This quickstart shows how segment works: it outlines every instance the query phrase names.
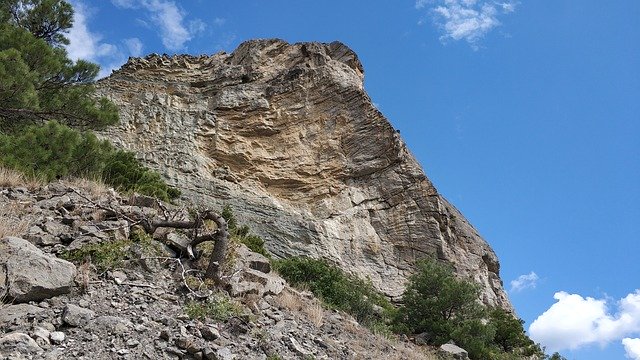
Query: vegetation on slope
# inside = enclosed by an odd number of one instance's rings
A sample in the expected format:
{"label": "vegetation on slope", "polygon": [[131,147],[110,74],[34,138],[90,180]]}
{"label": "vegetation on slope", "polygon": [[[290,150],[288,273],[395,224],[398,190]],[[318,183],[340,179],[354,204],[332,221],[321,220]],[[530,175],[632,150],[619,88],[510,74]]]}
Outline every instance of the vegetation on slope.
{"label": "vegetation on slope", "polygon": [[417,263],[417,272],[410,277],[403,296],[403,304],[400,308],[394,323],[396,331],[411,334],[425,334],[427,342],[436,345],[441,345],[451,340],[468,351],[471,359],[501,359],[520,358],[535,355],[540,357],[544,355],[540,347],[527,337],[523,327],[523,321],[499,308],[487,309],[478,303],[479,287],[475,284],[455,277],[452,269],[431,259],[425,259]]}
{"label": "vegetation on slope", "polygon": [[98,128],[117,123],[118,118],[116,106],[105,98],[96,98],[93,83],[99,71],[99,66],[83,60],[72,61],[62,46],[69,43],[64,34],[72,26],[73,9],[69,3],[59,0],[0,0],[0,164],[23,172],[29,176],[48,181],[58,178],[69,177],[98,178],[122,191],[134,191],[168,200],[179,196],[179,192],[165,184],[160,175],[142,166],[131,153],[114,149],[107,141],[101,141],[93,134],[75,129]]}
{"label": "vegetation on slope", "polygon": [[68,2],[59,0],[0,0],[0,128],[4,130],[18,128],[26,124],[41,123],[48,120],[55,120],[68,125],[97,128],[116,123],[118,119],[116,106],[105,98],[94,97],[95,90],[93,83],[99,71],[99,65],[82,60],[72,61],[63,46],[69,42],[64,34],[72,27],[73,17],[73,8]]}
{"label": "vegetation on slope", "polygon": [[78,177],[93,179],[100,179],[105,183],[125,192],[138,192],[167,201],[180,195],[179,191],[166,185],[159,174],[144,167],[131,153],[115,149],[108,141],[100,140],[91,132],[79,132],[57,122],[51,121],[43,125],[31,125],[15,133],[0,134],[0,165],[21,171],[28,176],[48,181],[61,178]]}
{"label": "vegetation on slope", "polygon": [[394,308],[384,296],[378,292],[367,282],[346,273],[323,260],[294,257],[273,262],[274,267],[291,285],[309,289],[329,306],[349,313],[361,323],[375,330],[385,330],[392,329],[396,334],[420,335],[428,344],[438,346],[452,340],[469,352],[470,358],[487,360],[516,359],[532,356],[543,357],[543,352],[539,345],[535,344],[525,333],[522,320],[499,308],[487,309],[478,303],[479,287],[471,282],[456,278],[451,269],[428,258],[418,263],[418,271],[410,278],[403,297],[403,304]]}
{"label": "vegetation on slope", "polygon": [[308,288],[312,292],[330,307],[347,312],[353,316],[362,324],[373,329],[382,330],[392,317],[393,307],[385,296],[375,290],[371,284],[354,276],[349,275],[340,269],[322,260],[296,257],[273,261],[273,265],[277,272],[293,286]]}
{"label": "vegetation on slope", "polygon": [[223,208],[221,215],[227,222],[227,224],[231,242],[241,243],[247,246],[251,250],[264,256],[271,259],[271,255],[264,246],[265,244],[264,240],[260,237],[254,234],[251,234],[249,226],[245,225],[239,225],[230,206],[226,204]]}

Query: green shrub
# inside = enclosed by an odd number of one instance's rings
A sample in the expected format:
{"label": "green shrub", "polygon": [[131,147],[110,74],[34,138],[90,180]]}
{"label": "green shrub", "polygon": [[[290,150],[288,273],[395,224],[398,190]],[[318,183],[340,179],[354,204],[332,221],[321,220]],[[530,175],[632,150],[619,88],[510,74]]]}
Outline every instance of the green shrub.
{"label": "green shrub", "polygon": [[137,192],[157,198],[166,201],[176,198],[180,195],[180,191],[167,185],[158,173],[145,167],[135,158],[133,153],[120,150],[111,152],[105,163],[102,173],[102,177],[104,182],[124,191],[131,192]]}
{"label": "green shrub", "polygon": [[86,245],[76,250],[69,251],[62,254],[61,257],[69,261],[77,262],[81,262],[88,258],[89,258],[92,264],[100,271],[105,271],[123,266],[129,252],[128,250],[132,243],[130,239],[125,240],[109,241],[105,241],[98,243]]}
{"label": "green shrub", "polygon": [[229,232],[231,241],[236,241],[246,245],[249,249],[270,259],[272,257],[265,247],[265,243],[262,238],[254,234],[250,234],[250,228],[246,225],[239,226],[231,208],[229,205],[225,205],[221,214],[227,222]]}
{"label": "green shrub", "polygon": [[21,171],[27,175],[49,181],[57,178],[68,177],[88,177],[101,172],[105,162],[112,151],[112,147],[108,142],[98,140],[96,136],[90,133],[81,133],[70,128],[52,121],[42,126],[31,126],[15,134],[0,135],[0,163],[8,167]]}
{"label": "green shrub", "polygon": [[387,299],[373,288],[371,284],[356,277],[347,274],[338,268],[329,264],[325,261],[306,258],[293,257],[286,259],[273,261],[273,266],[291,285],[306,287],[325,302],[329,306],[349,313],[365,326],[381,329],[385,323],[390,318],[394,308]]}
{"label": "green shrub", "polygon": [[185,307],[185,313],[192,319],[204,320],[207,319],[217,321],[225,321],[234,316],[239,316],[242,312],[242,307],[227,297],[222,295],[215,295],[205,302],[197,301],[189,301]]}
{"label": "green shrub", "polygon": [[489,321],[495,328],[495,335],[493,341],[503,352],[517,352],[525,356],[538,355],[542,353],[540,346],[538,345],[527,336],[523,327],[524,321],[515,317],[511,314],[500,308],[494,308],[489,311]]}
{"label": "green shrub", "polygon": [[164,183],[159,174],[145,167],[134,157],[133,153],[117,150],[106,140],[100,140],[91,132],[80,132],[52,121],[40,126],[32,125],[14,133],[0,135],[0,164],[20,171],[29,176],[49,181],[59,178],[73,177],[100,178],[107,184],[126,192],[137,192],[167,201],[180,195],[179,190],[170,187]]}
{"label": "green shrub", "polygon": [[85,245],[78,249],[62,253],[61,257],[69,261],[72,261],[77,263],[89,258],[92,264],[100,271],[105,271],[124,266],[125,261],[129,259],[128,254],[131,253],[130,249],[132,245],[137,244],[141,247],[143,254],[147,256],[158,256],[161,251],[158,243],[153,240],[149,235],[143,232],[131,232],[129,239],[113,240],[108,240],[93,244]]}
{"label": "green shrub", "polygon": [[533,355],[544,356],[542,350],[524,333],[523,322],[504,310],[498,308],[487,310],[478,303],[479,289],[477,285],[465,280],[458,279],[451,268],[430,259],[425,259],[417,263],[417,272],[410,277],[403,296],[403,305],[398,310],[394,325],[395,331],[412,334],[428,333],[431,345],[440,345],[453,339],[458,345],[467,350],[471,359],[496,360],[516,359]]}
{"label": "green shrub", "polygon": [[469,282],[457,279],[453,274],[452,270],[432,260],[424,260],[417,264],[417,272],[410,277],[403,296],[404,306],[400,308],[396,320],[396,327],[402,331],[416,334],[426,332],[431,336],[435,344],[441,344],[450,340],[454,329],[466,320],[481,317],[481,307],[476,301],[479,294],[479,289],[476,285]]}

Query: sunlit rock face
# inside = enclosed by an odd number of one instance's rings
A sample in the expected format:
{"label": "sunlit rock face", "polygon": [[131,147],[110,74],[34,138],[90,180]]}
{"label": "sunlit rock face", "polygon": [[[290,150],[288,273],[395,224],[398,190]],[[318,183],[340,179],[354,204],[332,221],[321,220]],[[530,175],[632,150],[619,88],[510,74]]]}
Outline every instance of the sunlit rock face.
{"label": "sunlit rock face", "polygon": [[483,303],[512,309],[499,276],[499,263],[495,253],[458,211],[438,193],[393,127],[371,102],[363,87],[363,68],[355,53],[341,43],[309,43],[289,44],[280,40],[256,40],[243,43],[232,54],[220,53],[210,56],[181,56],[150,55],[144,58],[133,58],[119,70],[99,83],[99,91],[120,106],[121,123],[103,134],[120,146],[134,151],[150,166],[159,171],[191,201],[211,209],[230,204],[240,219],[265,239],[269,250],[277,256],[303,255],[328,259],[350,272],[370,279],[375,286],[392,297],[399,297],[417,259],[433,255],[452,264],[459,275],[472,278],[482,286]]}

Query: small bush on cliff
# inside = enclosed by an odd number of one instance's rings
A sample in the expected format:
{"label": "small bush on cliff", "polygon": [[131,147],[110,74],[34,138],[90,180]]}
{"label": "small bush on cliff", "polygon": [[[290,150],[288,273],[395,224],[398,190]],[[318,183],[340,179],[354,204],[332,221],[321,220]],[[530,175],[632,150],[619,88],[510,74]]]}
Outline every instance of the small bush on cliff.
{"label": "small bush on cliff", "polygon": [[430,259],[426,259],[417,263],[417,272],[410,277],[403,296],[403,305],[399,309],[394,322],[396,331],[411,334],[426,333],[429,342],[434,345],[440,345],[451,340],[468,351],[472,359],[500,360],[534,355],[543,356],[542,350],[524,333],[523,322],[504,310],[497,308],[488,310],[478,303],[479,287],[471,282],[456,278],[451,268]]}
{"label": "small bush on cliff", "polygon": [[379,329],[390,319],[393,307],[387,299],[373,288],[371,284],[356,277],[347,274],[338,268],[329,264],[325,261],[307,258],[294,257],[273,262],[274,267],[291,285],[306,287],[325,302],[329,306],[346,312],[355,317],[358,321],[366,326]]}
{"label": "small bush on cliff", "polygon": [[110,240],[85,245],[75,250],[63,252],[61,258],[78,263],[90,258],[91,263],[101,272],[124,266],[125,261],[129,259],[130,249],[134,244],[138,245],[145,256],[159,256],[161,253],[160,245],[144,232],[132,232],[128,239]]}
{"label": "small bush on cliff", "polygon": [[197,319],[203,321],[207,319],[217,321],[225,321],[232,317],[242,314],[242,306],[228,297],[220,294],[216,294],[205,301],[189,301],[185,306],[185,313],[192,319]]}
{"label": "small bush on cliff", "polygon": [[81,132],[52,121],[40,126],[32,125],[12,134],[0,134],[0,164],[9,168],[16,169],[31,177],[49,181],[59,178],[75,177],[100,178],[106,183],[122,191],[135,191],[148,195],[157,197],[165,201],[179,196],[179,191],[170,187],[163,182],[159,174],[146,168],[130,153],[114,149],[112,145],[89,132]]}
{"label": "small bush on cliff", "polygon": [[244,244],[251,250],[264,256],[271,259],[271,256],[264,246],[265,244],[264,240],[259,236],[250,233],[250,228],[246,225],[239,225],[230,206],[229,205],[225,205],[221,214],[227,222],[229,232],[231,240]]}

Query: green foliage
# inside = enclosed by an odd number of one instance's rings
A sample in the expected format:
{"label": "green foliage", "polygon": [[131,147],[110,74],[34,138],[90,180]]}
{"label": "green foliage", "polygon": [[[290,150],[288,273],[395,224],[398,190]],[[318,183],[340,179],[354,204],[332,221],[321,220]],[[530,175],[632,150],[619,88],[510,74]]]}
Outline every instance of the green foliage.
{"label": "green foliage", "polygon": [[556,352],[551,355],[546,357],[546,359],[551,360],[568,360],[560,354],[561,353]]}
{"label": "green foliage", "polygon": [[489,321],[494,326],[496,331],[493,341],[503,352],[518,352],[524,356],[538,355],[542,353],[542,349],[526,335],[523,325],[524,321],[515,317],[511,314],[499,308],[494,308],[489,311]]}
{"label": "green foliage", "polygon": [[100,271],[104,271],[124,266],[124,261],[128,260],[129,249],[135,244],[139,245],[143,253],[148,256],[158,256],[161,251],[158,243],[153,240],[149,235],[143,232],[132,232],[128,239],[104,241],[97,243],[85,245],[78,249],[64,252],[61,257],[69,261],[77,262],[81,262],[88,258],[90,258],[92,264]]}
{"label": "green foliage", "polygon": [[227,222],[231,241],[236,241],[246,245],[249,249],[266,257],[271,259],[271,256],[264,246],[265,244],[264,240],[260,237],[254,234],[250,234],[250,228],[246,225],[239,226],[231,208],[229,205],[224,205],[221,215]]}
{"label": "green foliage", "polygon": [[156,172],[145,167],[134,157],[133,153],[120,150],[111,153],[105,164],[102,174],[103,181],[117,188],[127,191],[132,191],[156,197],[165,201],[179,197],[180,191],[165,184],[160,175]]}
{"label": "green foliage", "polygon": [[101,172],[103,165],[113,150],[108,142],[99,140],[92,133],[81,133],[54,122],[50,122],[42,126],[31,126],[16,134],[6,135],[0,135],[0,162],[6,166],[23,172],[28,175],[41,178],[48,181],[58,178],[71,176],[76,177],[87,177]]}
{"label": "green foliage", "polygon": [[132,153],[116,150],[106,141],[100,140],[93,134],[89,132],[79,132],[68,127],[52,121],[40,126],[32,125],[16,133],[8,134],[0,134],[0,164],[20,171],[30,176],[49,181],[57,178],[74,177],[100,178],[106,183],[122,191],[137,192],[155,197],[167,201],[180,195],[179,190],[170,187],[164,183],[159,174],[144,167],[135,158]]}
{"label": "green foliage", "polygon": [[426,259],[417,263],[417,272],[410,277],[403,298],[404,305],[399,309],[394,323],[396,331],[416,334],[427,333],[433,345],[440,345],[450,340],[467,350],[471,359],[515,359],[533,355],[543,356],[542,350],[525,334],[522,321],[503,310],[498,308],[487,310],[478,303],[479,287],[471,282],[456,278],[451,268],[430,259]]}
{"label": "green foliage", "polygon": [[13,131],[27,124],[41,122],[45,120],[57,120],[66,124],[87,127],[101,127],[116,123],[118,119],[117,107],[105,98],[95,98],[95,89],[92,83],[98,74],[100,66],[83,60],[71,61],[62,45],[68,42],[63,33],[72,26],[73,9],[67,2],[58,0],[0,0],[0,83],[0,131],[8,132]]}
{"label": "green foliage", "polygon": [[65,45],[69,43],[68,39],[62,33],[71,28],[73,19],[73,9],[70,4],[65,1],[57,0],[0,0],[0,8],[3,12],[4,16],[0,15],[0,20],[29,31],[35,37],[43,40],[52,45]]}
{"label": "green foliage", "polygon": [[127,257],[128,250],[132,243],[131,240],[125,239],[127,240],[105,241],[98,243],[86,245],[76,250],[69,251],[62,254],[61,258],[75,262],[80,262],[90,257],[92,265],[95,265],[98,270],[103,271],[120,267],[122,267]]}
{"label": "green foliage", "polygon": [[403,296],[404,307],[400,309],[395,323],[403,332],[416,333],[427,332],[433,338],[435,343],[440,344],[447,342],[456,327],[459,327],[464,320],[478,317],[481,311],[480,305],[476,301],[479,290],[477,286],[469,282],[460,280],[453,276],[452,270],[431,260],[427,260],[417,263],[417,272],[410,277]]}
{"label": "green foliage", "polygon": [[203,320],[207,319],[217,321],[225,321],[234,316],[242,315],[242,307],[227,297],[222,295],[215,295],[207,300],[206,302],[192,301],[188,302],[185,307],[185,313],[192,319],[196,319]]}
{"label": "green foliage", "polygon": [[371,284],[356,277],[347,274],[338,268],[329,264],[325,261],[307,258],[294,257],[272,262],[274,267],[292,286],[302,286],[307,288],[320,298],[329,306],[346,312],[355,317],[358,321],[366,326],[381,329],[392,316],[393,308],[389,301],[381,294],[374,289]]}
{"label": "green foliage", "polygon": [[221,215],[226,221],[228,226],[229,231],[235,231],[238,225],[237,221],[230,205],[225,205],[222,210]]}

